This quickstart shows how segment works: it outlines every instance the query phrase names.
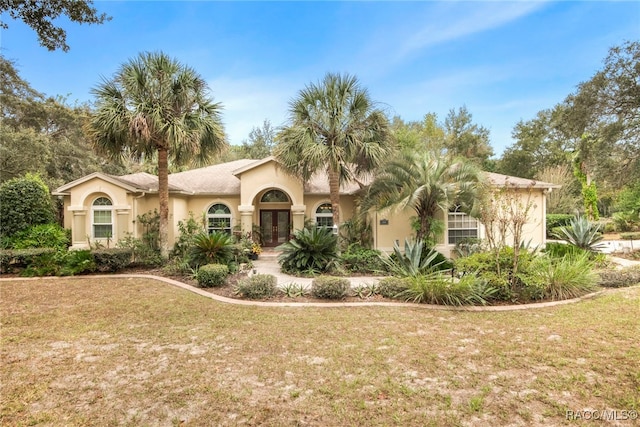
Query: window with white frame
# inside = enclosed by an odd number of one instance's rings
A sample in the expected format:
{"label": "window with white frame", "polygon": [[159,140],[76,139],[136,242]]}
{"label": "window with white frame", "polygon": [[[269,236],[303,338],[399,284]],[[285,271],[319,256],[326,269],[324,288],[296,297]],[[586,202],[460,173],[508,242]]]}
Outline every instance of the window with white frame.
{"label": "window with white frame", "polygon": [[455,206],[449,210],[447,223],[448,233],[448,243],[454,245],[466,239],[478,238],[478,221],[474,218],[460,210],[460,206]]}
{"label": "window with white frame", "polygon": [[218,203],[213,205],[208,209],[207,216],[208,232],[212,233],[215,231],[219,232],[223,232],[231,234],[232,230],[231,224],[232,220],[231,210],[226,205]]}
{"label": "window with white frame", "polygon": [[319,228],[323,227],[324,228],[333,228],[333,211],[331,203],[324,203],[317,207],[315,214],[316,226]]}
{"label": "window with white frame", "polygon": [[100,239],[113,237],[113,205],[111,200],[106,197],[97,197],[92,204],[92,224],[93,238]]}

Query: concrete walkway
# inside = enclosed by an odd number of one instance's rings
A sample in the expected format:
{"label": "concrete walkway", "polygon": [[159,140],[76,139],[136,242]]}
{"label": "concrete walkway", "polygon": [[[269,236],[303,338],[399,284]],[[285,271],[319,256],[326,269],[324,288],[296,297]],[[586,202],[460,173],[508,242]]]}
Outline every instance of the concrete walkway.
{"label": "concrete walkway", "polygon": [[[310,288],[313,278],[311,277],[301,277],[289,275],[281,272],[279,263],[277,261],[277,253],[273,252],[261,254],[258,260],[252,261],[254,268],[256,274],[267,274],[275,276],[279,287],[283,287],[293,283],[304,286],[306,288]],[[352,277],[344,277],[349,280],[352,288],[365,285],[376,283],[381,279],[381,277],[371,276],[356,276]],[[255,274],[251,270],[250,275]]]}

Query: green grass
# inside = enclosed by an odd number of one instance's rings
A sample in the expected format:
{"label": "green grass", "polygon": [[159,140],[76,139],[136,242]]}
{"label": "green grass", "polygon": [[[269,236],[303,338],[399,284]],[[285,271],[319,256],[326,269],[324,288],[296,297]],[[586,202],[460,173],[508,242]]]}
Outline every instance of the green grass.
{"label": "green grass", "polygon": [[397,426],[514,425],[593,425],[593,421],[566,421],[564,411],[590,408],[627,410],[640,409],[640,349],[638,343],[640,287],[618,289],[579,303],[535,310],[504,312],[435,311],[409,307],[287,308],[226,305],[153,280],[121,279],[64,278],[52,280],[0,282],[1,331],[0,425],[216,425],[317,426],[350,425]]}

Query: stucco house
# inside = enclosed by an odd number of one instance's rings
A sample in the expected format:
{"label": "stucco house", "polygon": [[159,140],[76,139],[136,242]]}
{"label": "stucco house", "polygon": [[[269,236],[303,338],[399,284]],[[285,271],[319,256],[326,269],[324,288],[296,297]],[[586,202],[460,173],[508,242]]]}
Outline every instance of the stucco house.
{"label": "stucco house", "polygon": [[[276,246],[286,241],[294,230],[302,228],[306,219],[310,219],[320,226],[333,226],[332,210],[329,198],[328,178],[323,174],[317,174],[306,184],[284,171],[272,156],[261,160],[243,159],[169,175],[169,242],[178,238],[178,222],[187,219],[192,211],[196,217],[206,216],[208,229],[232,232],[236,230],[249,231],[256,225],[260,226],[265,246]],[[72,230],[72,248],[87,248],[90,241],[103,241],[107,239],[116,242],[130,233],[135,237],[140,237],[144,231],[135,220],[137,216],[154,210],[159,206],[157,177],[147,173],[113,176],[101,173],[93,173],[58,188],[51,193],[64,199],[64,227]],[[535,206],[524,229],[525,239],[535,245],[544,244],[546,196],[556,185],[491,173],[486,173],[489,180],[494,187],[509,185],[513,192],[526,188]],[[375,249],[391,252],[394,244],[414,235],[410,219],[414,214],[412,210],[404,212],[373,213],[371,217]],[[458,240],[468,237],[483,238],[484,230],[480,223],[469,215],[453,210],[439,215],[445,226],[436,248],[448,256]],[[353,216],[356,194],[362,189],[357,183],[341,186],[340,219],[347,220]]]}

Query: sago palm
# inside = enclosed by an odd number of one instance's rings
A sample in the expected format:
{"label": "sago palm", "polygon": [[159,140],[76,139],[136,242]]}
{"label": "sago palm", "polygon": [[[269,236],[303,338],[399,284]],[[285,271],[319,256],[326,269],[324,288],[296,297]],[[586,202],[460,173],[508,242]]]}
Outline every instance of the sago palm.
{"label": "sago palm", "polygon": [[446,211],[457,202],[471,209],[476,200],[479,190],[483,185],[482,173],[476,166],[462,158],[455,158],[435,151],[419,152],[404,152],[388,162],[376,176],[376,178],[369,188],[363,203],[364,209],[414,209],[420,226],[416,234],[416,240],[424,240],[430,236],[434,217],[438,211]]}
{"label": "sago palm", "polygon": [[299,92],[298,96],[290,104],[290,124],[279,133],[274,155],[286,169],[306,181],[317,171],[326,171],[329,181],[330,199],[333,209],[333,224],[339,224],[339,193],[340,185],[358,178],[375,169],[387,158],[391,148],[389,124],[383,112],[376,108],[365,89],[361,88],[355,76],[328,73],[318,84],[311,84]]}
{"label": "sago palm", "polygon": [[160,223],[159,230],[159,240],[163,257],[168,257],[168,177],[169,161],[176,165],[196,160],[203,164],[226,145],[224,132],[220,116],[221,104],[213,102],[209,96],[206,82],[197,72],[162,53],[143,53],[121,66],[111,80],[105,80],[91,91],[96,96],[97,108],[90,121],[89,133],[98,151],[116,158],[126,155],[136,159],[157,158]]}

